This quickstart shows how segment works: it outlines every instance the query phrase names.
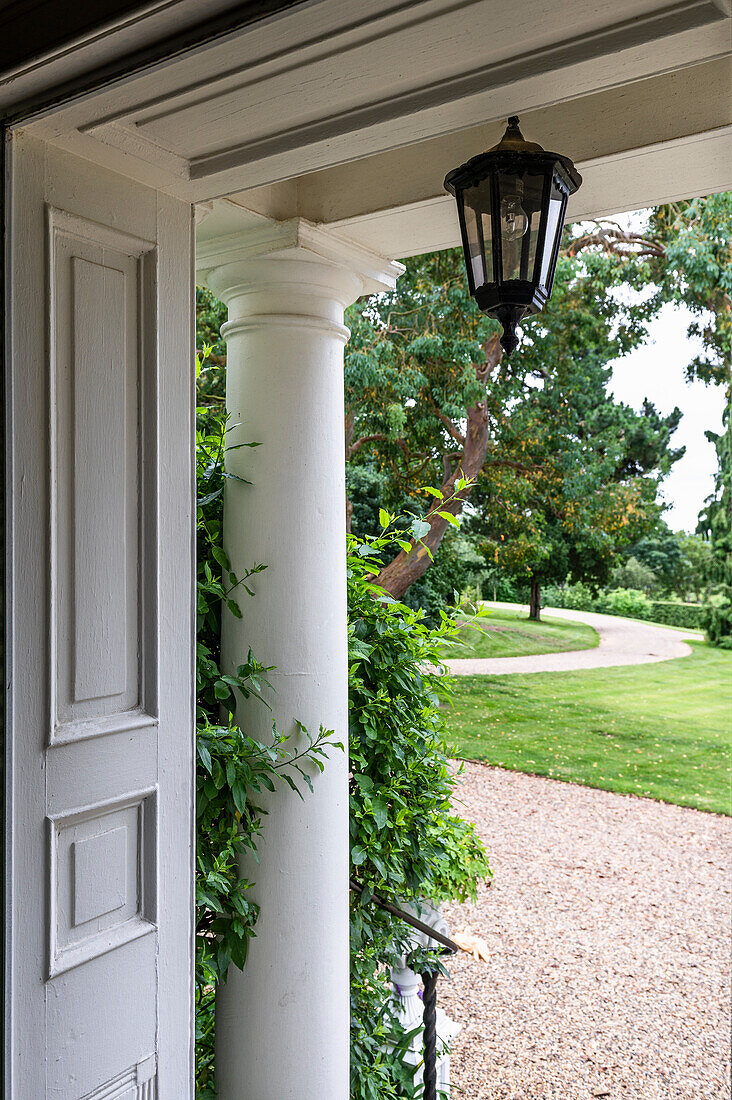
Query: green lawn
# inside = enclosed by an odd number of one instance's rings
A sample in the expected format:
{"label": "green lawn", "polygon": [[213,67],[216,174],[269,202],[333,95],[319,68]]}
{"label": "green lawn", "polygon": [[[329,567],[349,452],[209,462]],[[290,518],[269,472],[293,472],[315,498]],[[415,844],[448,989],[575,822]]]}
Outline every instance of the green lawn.
{"label": "green lawn", "polygon": [[560,619],[548,619],[538,623],[530,621],[525,611],[491,608],[486,616],[465,618],[465,624],[460,631],[455,643],[445,647],[444,655],[446,659],[457,658],[485,658],[522,656],[591,648],[598,645],[599,637],[596,631],[586,624]]}
{"label": "green lawn", "polygon": [[695,641],[691,657],[653,664],[558,673],[454,678],[454,701],[446,716],[454,755],[512,769],[727,814],[732,813],[732,654]]}

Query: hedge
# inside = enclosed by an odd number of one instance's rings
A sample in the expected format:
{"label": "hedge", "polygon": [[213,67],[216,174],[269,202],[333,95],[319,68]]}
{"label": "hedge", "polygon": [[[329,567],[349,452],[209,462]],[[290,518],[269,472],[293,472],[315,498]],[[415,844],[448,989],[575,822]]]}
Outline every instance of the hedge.
{"label": "hedge", "polygon": [[615,615],[695,630],[703,630],[702,605],[697,603],[683,603],[675,601],[652,600],[641,591],[630,589],[617,589],[596,594],[586,585],[579,583],[563,587],[547,586],[543,594],[543,606],[565,608]]}
{"label": "hedge", "polygon": [[702,604],[695,604],[678,603],[671,601],[651,601],[652,613],[649,618],[653,621],[673,626],[699,630],[703,629],[702,618]]}

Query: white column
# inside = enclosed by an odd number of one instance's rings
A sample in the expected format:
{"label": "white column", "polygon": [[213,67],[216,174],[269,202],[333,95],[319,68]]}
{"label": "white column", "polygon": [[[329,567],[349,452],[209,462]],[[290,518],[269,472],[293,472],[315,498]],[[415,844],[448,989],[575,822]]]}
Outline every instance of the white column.
{"label": "white column", "polygon": [[[228,452],[228,469],[249,479],[250,485],[229,481],[225,501],[225,545],[237,574],[258,561],[268,568],[252,581],[256,599],[242,598],[243,620],[225,615],[223,663],[233,666],[245,660],[249,646],[264,664],[274,664],[272,711],[253,701],[242,705],[238,715],[244,729],[264,741],[275,718],[279,729],[292,733],[297,719],[315,734],[322,723],[347,746],[347,692],[343,352],[349,333],[343,322],[344,308],[364,292],[391,288],[402,269],[298,220],[209,242],[199,250],[199,264],[212,291],[227,303],[227,406],[230,417],[229,443],[258,441],[262,446]],[[304,790],[304,801],[285,788],[269,796],[259,863],[244,869],[257,882],[253,894],[262,912],[244,973],[230,967],[228,983],[217,994],[217,1071],[221,1100],[346,1100],[348,1093],[348,764],[346,753],[333,749],[324,773],[313,776],[314,794]]]}

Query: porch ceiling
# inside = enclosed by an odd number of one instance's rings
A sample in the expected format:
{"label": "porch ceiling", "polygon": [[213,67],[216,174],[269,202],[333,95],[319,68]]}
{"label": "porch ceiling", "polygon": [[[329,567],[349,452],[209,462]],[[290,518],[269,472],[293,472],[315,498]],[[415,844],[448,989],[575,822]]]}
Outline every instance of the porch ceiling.
{"label": "porch ceiling", "polygon": [[394,0],[312,0],[33,121],[24,128],[79,155],[195,203],[228,194],[228,210],[206,220],[199,232],[207,236],[241,207],[278,220],[298,216],[321,223],[382,254],[396,256],[455,244],[457,226],[441,184],[446,170],[497,140],[503,118],[518,111],[530,137],[575,158],[586,179],[569,216],[594,215],[732,186],[729,96],[730,0],[616,0],[611,6],[585,0],[424,0],[398,3]]}
{"label": "porch ceiling", "polygon": [[[569,217],[576,221],[732,188],[732,128],[730,124],[730,60],[723,58],[522,114],[523,133],[547,148],[571,154],[583,176],[583,186],[569,201]],[[503,131],[503,122],[474,127],[303,176],[297,180],[231,195],[228,202],[277,219],[298,216],[323,224],[378,253],[401,257],[460,244],[454,200],[444,192],[442,181],[447,171],[498,141]],[[217,218],[199,230],[209,235],[215,231]]]}

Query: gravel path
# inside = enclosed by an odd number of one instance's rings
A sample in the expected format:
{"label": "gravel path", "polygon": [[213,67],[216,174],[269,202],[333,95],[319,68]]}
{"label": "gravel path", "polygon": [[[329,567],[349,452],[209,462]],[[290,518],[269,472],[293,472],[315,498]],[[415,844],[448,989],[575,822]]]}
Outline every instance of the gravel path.
{"label": "gravel path", "polygon": [[445,912],[454,931],[467,927],[487,941],[490,963],[477,962],[464,953],[448,964],[453,980],[440,982],[439,1002],[464,1028],[453,1044],[453,1100],[707,1100],[729,1100],[730,879],[727,870],[731,820],[710,814],[468,763],[459,785],[460,812],[477,824],[489,852],[495,875],[493,886],[482,888],[477,904],[453,905]]}
{"label": "gravel path", "polygon": [[[686,632],[614,616],[564,609],[543,609],[541,614],[547,618],[561,618],[578,621],[592,626],[600,636],[600,645],[591,649],[517,657],[453,659],[445,662],[451,673],[458,675],[552,672],[657,662],[690,655],[691,649],[684,639],[701,639],[703,635],[693,631]],[[516,608],[517,605],[496,603],[487,605],[499,608]],[[490,630],[490,619],[484,628]]]}

